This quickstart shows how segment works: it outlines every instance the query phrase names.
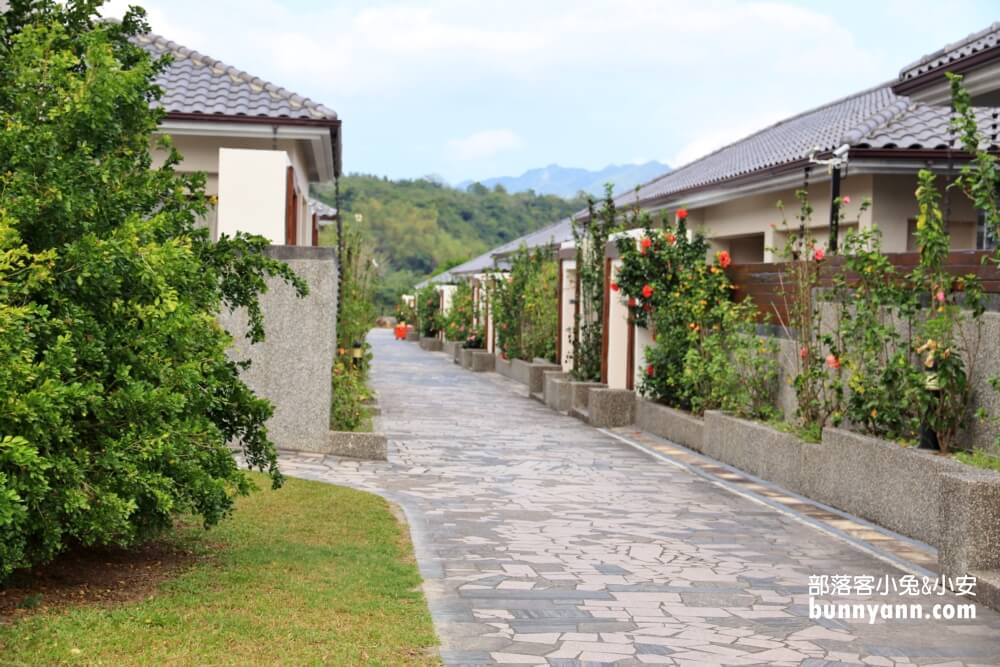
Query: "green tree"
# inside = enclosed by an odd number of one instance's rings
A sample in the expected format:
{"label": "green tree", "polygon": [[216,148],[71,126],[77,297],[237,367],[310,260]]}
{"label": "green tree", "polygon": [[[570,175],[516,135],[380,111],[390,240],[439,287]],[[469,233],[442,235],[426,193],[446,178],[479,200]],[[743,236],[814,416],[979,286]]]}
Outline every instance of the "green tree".
{"label": "green tree", "polygon": [[209,526],[230,511],[234,495],[248,492],[252,486],[236,465],[226,443],[240,443],[247,462],[270,473],[274,485],[280,484],[274,449],[264,426],[272,408],[239,381],[240,366],[225,356],[232,338],[216,324],[220,308],[246,307],[250,316],[249,338],[255,342],[264,336],[258,296],[270,274],[290,280],[302,294],[306,288],[285,265],[264,257],[265,239],[240,235],[213,244],[196,222],[208,212],[203,176],[177,174],[178,155],[171,151],[165,164],[153,170],[149,143],[163,113],[150,109],[159,92],[151,81],[163,65],[129,42],[129,37],[147,29],[140,10],[131,10],[119,24],[96,20],[99,0],[14,0],[0,18],[0,228],[0,578],[17,568],[48,560],[70,543],[128,545],[167,529],[178,512],[195,513]]}
{"label": "green tree", "polygon": [[[376,307],[379,313],[390,313],[400,297],[421,280],[495,247],[562,219],[584,207],[584,199],[567,200],[554,196],[498,191],[475,184],[462,191],[425,179],[391,181],[386,178],[354,174],[341,179],[341,207],[348,221],[361,214],[364,227],[375,241],[378,256],[385,258],[382,286],[376,296]],[[317,186],[314,196],[334,205],[333,186]],[[322,237],[324,243],[330,242],[332,232],[326,232]]]}

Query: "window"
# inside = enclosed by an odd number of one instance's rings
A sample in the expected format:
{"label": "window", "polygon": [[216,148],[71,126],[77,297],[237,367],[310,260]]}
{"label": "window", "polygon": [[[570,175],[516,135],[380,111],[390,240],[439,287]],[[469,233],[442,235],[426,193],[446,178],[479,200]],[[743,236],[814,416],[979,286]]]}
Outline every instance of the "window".
{"label": "window", "polygon": [[997,246],[997,240],[991,230],[987,228],[985,216],[983,212],[979,212],[977,216],[976,239],[976,249],[981,250],[994,250]]}

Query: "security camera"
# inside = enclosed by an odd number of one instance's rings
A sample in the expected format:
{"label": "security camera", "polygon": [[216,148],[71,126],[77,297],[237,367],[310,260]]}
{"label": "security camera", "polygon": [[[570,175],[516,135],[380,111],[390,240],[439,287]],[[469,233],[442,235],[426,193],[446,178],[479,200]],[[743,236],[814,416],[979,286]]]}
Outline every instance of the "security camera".
{"label": "security camera", "polygon": [[847,154],[849,150],[850,146],[848,144],[844,144],[837,148],[833,151],[833,155],[838,158],[844,158]]}

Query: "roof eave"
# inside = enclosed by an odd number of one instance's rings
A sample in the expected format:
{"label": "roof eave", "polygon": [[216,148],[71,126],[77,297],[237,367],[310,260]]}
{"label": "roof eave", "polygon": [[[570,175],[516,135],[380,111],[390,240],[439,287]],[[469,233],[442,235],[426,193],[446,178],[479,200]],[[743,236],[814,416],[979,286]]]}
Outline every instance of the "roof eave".
{"label": "roof eave", "polygon": [[342,173],[342,141],[341,120],[337,118],[305,118],[254,116],[231,114],[210,114],[166,111],[163,120],[182,122],[198,122],[277,126],[323,128],[329,128],[329,144],[324,147],[322,156],[317,155],[317,180],[325,181],[340,177]]}
{"label": "roof eave", "polygon": [[933,84],[944,78],[946,72],[951,72],[957,74],[962,74],[981,65],[1000,59],[1000,43],[951,63],[933,69],[914,77],[901,80],[892,86],[892,91],[898,95],[910,95],[914,92]]}

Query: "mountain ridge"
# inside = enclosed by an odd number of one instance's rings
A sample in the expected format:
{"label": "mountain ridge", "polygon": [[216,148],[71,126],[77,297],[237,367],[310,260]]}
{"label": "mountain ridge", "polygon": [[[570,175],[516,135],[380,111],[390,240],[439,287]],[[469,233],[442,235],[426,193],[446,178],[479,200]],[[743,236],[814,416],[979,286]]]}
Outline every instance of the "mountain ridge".
{"label": "mountain ridge", "polygon": [[565,167],[553,163],[544,167],[530,169],[518,176],[493,177],[476,181],[468,180],[458,183],[455,187],[463,191],[476,182],[488,188],[500,185],[509,192],[513,193],[531,190],[539,194],[551,194],[566,198],[574,197],[581,191],[594,196],[602,196],[605,183],[611,182],[616,193],[630,189],[664,174],[670,171],[670,166],[654,160],[639,164],[611,164],[599,170],[588,170],[583,168]]}

